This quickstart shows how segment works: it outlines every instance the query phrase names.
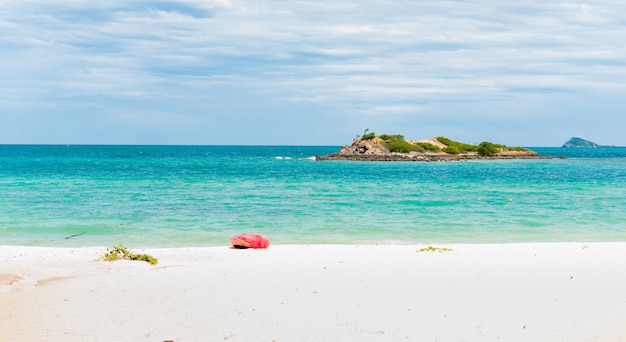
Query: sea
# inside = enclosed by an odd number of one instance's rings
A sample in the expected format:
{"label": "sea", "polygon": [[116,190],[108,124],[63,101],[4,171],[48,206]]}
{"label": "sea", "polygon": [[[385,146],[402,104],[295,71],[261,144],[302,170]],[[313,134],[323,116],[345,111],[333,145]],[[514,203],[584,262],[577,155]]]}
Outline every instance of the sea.
{"label": "sea", "polygon": [[0,245],[72,247],[116,246],[122,244],[128,247],[176,247],[229,246],[229,237],[244,233],[259,233],[268,236],[273,244],[423,244],[626,241],[626,147],[588,149],[531,147],[533,151],[556,158],[524,160],[483,160],[456,162],[384,162],[316,161],[315,157],[338,151],[339,146],[180,146],[0,145]]}

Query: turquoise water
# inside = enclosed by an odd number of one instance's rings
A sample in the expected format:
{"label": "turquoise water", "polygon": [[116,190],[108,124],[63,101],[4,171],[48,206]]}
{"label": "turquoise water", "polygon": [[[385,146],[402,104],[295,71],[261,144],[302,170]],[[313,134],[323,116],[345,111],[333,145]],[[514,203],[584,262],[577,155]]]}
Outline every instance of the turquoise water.
{"label": "turquoise water", "polygon": [[577,149],[532,148],[542,154],[568,157],[559,159],[418,163],[398,162],[371,162],[315,161],[310,157],[336,152],[339,147],[247,146],[68,146],[0,145],[0,245],[85,246],[110,246],[121,243],[134,247],[227,246],[229,236],[247,232],[267,234],[274,244],[389,243],[473,243],[571,241],[626,241],[626,148]]}

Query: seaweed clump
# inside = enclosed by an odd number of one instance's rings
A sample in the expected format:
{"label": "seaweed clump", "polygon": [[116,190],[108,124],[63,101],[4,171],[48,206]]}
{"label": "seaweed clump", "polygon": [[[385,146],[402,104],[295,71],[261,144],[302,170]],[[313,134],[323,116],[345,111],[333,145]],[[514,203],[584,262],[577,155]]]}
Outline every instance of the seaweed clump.
{"label": "seaweed clump", "polygon": [[438,247],[428,246],[429,247],[425,247],[418,250],[418,252],[449,252],[454,250],[450,248],[441,247]]}
{"label": "seaweed clump", "polygon": [[124,246],[123,245],[119,245],[114,247],[111,249],[107,249],[107,253],[104,255],[103,260],[108,262],[119,260],[133,260],[144,261],[148,262],[152,265],[156,265],[158,263],[158,259],[150,255],[146,254],[141,254],[133,253]]}

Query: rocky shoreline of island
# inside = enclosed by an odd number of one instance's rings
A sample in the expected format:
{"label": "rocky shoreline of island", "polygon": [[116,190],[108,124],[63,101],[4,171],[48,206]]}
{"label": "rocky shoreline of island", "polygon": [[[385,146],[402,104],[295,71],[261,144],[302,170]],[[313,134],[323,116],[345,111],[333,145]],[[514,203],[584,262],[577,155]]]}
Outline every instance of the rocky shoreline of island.
{"label": "rocky shoreline of island", "polygon": [[335,160],[366,161],[422,161],[427,162],[450,161],[487,160],[514,159],[552,159],[552,156],[540,155],[534,151],[519,147],[511,148],[504,145],[485,142],[478,145],[467,144],[451,140],[444,137],[436,137],[420,140],[405,140],[402,135],[376,135],[368,132],[362,136],[354,139],[351,145],[343,146],[338,152],[323,156],[316,156],[316,160],[322,161]]}

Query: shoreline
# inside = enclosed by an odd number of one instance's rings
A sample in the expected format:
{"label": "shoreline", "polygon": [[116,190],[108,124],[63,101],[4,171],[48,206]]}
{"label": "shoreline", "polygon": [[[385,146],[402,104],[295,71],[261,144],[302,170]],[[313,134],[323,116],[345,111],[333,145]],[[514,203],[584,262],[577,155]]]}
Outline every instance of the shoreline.
{"label": "shoreline", "polygon": [[191,340],[266,341],[371,340],[457,341],[468,340],[541,341],[626,340],[626,267],[626,242],[544,242],[540,243],[474,244],[438,244],[433,246],[453,249],[447,252],[420,252],[426,245],[272,245],[266,250],[238,250],[227,247],[188,247],[133,249],[133,252],[150,254],[160,261],[155,266],[139,261],[96,262],[108,250],[104,247],[40,247],[0,246],[0,304],[5,308],[0,315],[0,339],[13,341],[104,340],[187,341]]}

